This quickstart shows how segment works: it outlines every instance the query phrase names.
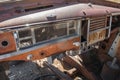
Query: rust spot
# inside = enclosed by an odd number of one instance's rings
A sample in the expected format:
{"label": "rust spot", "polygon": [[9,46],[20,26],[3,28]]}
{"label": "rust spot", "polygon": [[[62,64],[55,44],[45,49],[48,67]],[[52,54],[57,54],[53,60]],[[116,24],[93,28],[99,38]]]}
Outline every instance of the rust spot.
{"label": "rust spot", "polygon": [[95,42],[100,40],[104,40],[106,36],[106,30],[102,30],[102,31],[95,32],[90,34],[89,37],[89,44],[91,44],[95,43]]}

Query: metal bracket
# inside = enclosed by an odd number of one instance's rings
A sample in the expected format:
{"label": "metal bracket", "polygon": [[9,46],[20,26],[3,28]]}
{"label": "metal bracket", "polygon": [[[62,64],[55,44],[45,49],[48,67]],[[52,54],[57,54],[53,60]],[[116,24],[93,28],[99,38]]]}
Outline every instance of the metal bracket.
{"label": "metal bracket", "polygon": [[110,49],[109,50],[108,55],[112,56],[110,57],[115,57],[117,48],[118,46],[118,44],[120,40],[120,32],[119,32],[116,37]]}

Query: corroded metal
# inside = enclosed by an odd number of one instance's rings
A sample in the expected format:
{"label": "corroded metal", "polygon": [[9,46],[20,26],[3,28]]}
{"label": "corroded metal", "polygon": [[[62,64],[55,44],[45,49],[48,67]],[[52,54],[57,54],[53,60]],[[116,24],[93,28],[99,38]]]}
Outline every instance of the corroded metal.
{"label": "corroded metal", "polygon": [[[18,36],[16,39],[16,44],[17,48],[19,48],[18,44],[19,46],[20,41],[24,39],[26,42],[26,38],[31,38],[30,39],[30,43],[35,43],[36,34],[34,34],[34,29],[36,27],[34,26],[39,24],[38,28],[39,27],[43,26],[42,23],[47,24],[48,22],[51,23],[58,21],[65,22],[65,20],[69,20],[70,19],[79,21],[75,24],[71,26],[73,27],[75,25],[78,27],[75,29],[78,29],[76,34],[71,36],[72,35],[68,35],[69,31],[68,32],[68,28],[66,29],[65,30],[67,32],[67,36],[63,37],[62,38],[62,39],[57,38],[57,40],[52,40],[52,39],[47,42],[46,43],[42,42],[43,44],[32,45],[28,46],[23,49],[19,49],[18,51],[11,53],[10,53],[3,55],[0,56],[1,61],[9,60],[7,61],[16,60],[27,60],[27,56],[29,56],[29,54],[33,55],[33,57],[29,59],[32,60],[41,59],[52,55],[55,54],[67,51],[67,50],[76,49],[81,49],[80,45],[77,46],[73,44],[76,42],[80,42],[80,44],[82,43],[81,40],[81,34],[85,39],[85,44],[87,41],[87,45],[84,47],[88,47],[88,45],[94,44],[107,38],[110,32],[111,26],[106,26],[107,20],[106,22],[106,16],[111,16],[111,14],[120,12],[120,9],[102,6],[95,5],[89,4],[76,4],[72,5],[68,5],[61,7],[51,9],[42,11],[38,11],[26,13],[8,20],[0,22],[1,32],[3,28],[6,32],[8,28],[8,31],[12,31],[11,30],[15,31]],[[93,18],[98,18],[96,17],[101,17],[105,18],[103,22],[105,22],[104,26],[102,25],[104,27],[99,26],[98,28],[95,28],[95,30],[90,31],[91,23]],[[41,36],[40,34],[45,32],[47,30],[47,34],[42,35],[43,37],[44,35],[49,36],[50,34],[50,39],[53,32],[54,34],[55,35],[56,35],[54,32],[55,31],[59,32],[64,30],[61,30],[58,31],[53,29],[54,31],[52,32],[52,30],[48,29],[41,29],[37,31],[35,32],[42,32],[37,34],[37,39],[41,39]],[[30,36],[25,37],[25,38],[21,38],[21,32],[18,30],[22,28],[24,30],[28,28],[32,29],[31,30]],[[22,33],[22,37],[29,33],[29,31]],[[51,29],[51,27],[52,25],[56,25],[57,24],[49,24]],[[83,25],[81,25],[85,22],[83,21],[86,20],[85,24]],[[58,27],[60,28],[64,26],[62,25]],[[68,26],[69,27],[70,24],[67,24],[67,28]],[[81,29],[82,28],[85,30],[81,31]],[[61,32],[57,34],[60,35],[60,33],[64,33],[62,32]],[[39,41],[37,42],[41,42],[41,40],[37,40]],[[94,23],[91,24],[97,24],[93,21]],[[98,22],[100,26],[101,23]],[[45,38],[46,41],[48,38]],[[111,23],[111,21],[107,21],[109,22]],[[31,40],[32,38],[33,40],[32,42]],[[106,30],[109,29],[109,31]],[[50,31],[51,33],[48,33]],[[44,40],[44,38],[43,38],[42,40]],[[31,27],[32,26],[34,27]],[[101,29],[98,29],[99,28]]]}
{"label": "corroded metal", "polygon": [[[66,4],[63,6],[59,7],[55,7],[48,2],[47,5],[39,7],[45,8],[46,9],[36,10],[37,5],[34,9],[33,5],[28,8],[28,4],[25,8],[21,9],[20,7],[17,7],[17,12],[16,16],[9,18],[6,20],[5,18],[1,20],[0,25],[0,31],[1,29],[0,38],[0,62],[4,61],[25,60],[25,61],[32,60],[36,60],[46,58],[53,55],[66,52],[68,56],[64,55],[63,53],[61,57],[59,54],[59,59],[62,57],[61,62],[62,60],[71,66],[75,68],[87,78],[91,80],[101,80],[101,78],[98,79],[83,63],[82,61],[84,61],[76,54],[80,54],[84,51],[87,51],[93,49],[91,48],[96,48],[96,49],[100,48],[100,53],[105,52],[103,53],[107,53],[115,38],[116,34],[118,30],[111,30],[112,17],[117,18],[112,15],[119,15],[120,13],[120,9],[102,6],[90,4],[74,4],[72,5]],[[69,76],[63,73],[53,66],[51,65],[52,63],[52,58],[51,60],[51,64],[50,64],[46,62],[43,64],[48,67],[59,77],[63,80],[72,80]],[[119,48],[120,40],[117,46],[117,58],[119,58]],[[19,9],[23,11],[24,12],[19,12]],[[61,22],[62,25],[58,24],[55,24]],[[72,24],[71,23],[72,21],[76,22]],[[48,24],[50,26],[44,26]],[[64,22],[68,22],[67,21],[69,22],[64,24]],[[6,18],[9,16],[7,14]],[[71,35],[70,33],[75,33]],[[102,40],[109,39],[105,41]],[[101,43],[100,45],[100,41],[103,41]],[[7,53],[8,54],[3,54],[3,53]],[[105,43],[104,45],[102,44]]]}
{"label": "corroded metal", "polygon": [[[44,11],[40,12],[42,11],[32,12],[28,13],[21,16],[15,17],[14,15],[14,18],[4,21],[3,20],[0,24],[0,27],[7,27],[26,24],[37,22],[46,22],[51,20],[53,16],[54,17],[57,17],[54,20],[54,21],[64,19],[74,18],[83,17],[98,16],[102,15],[106,15],[108,14],[108,15],[112,13],[116,13],[120,12],[120,10],[116,8],[105,7],[103,6],[93,5],[89,6],[88,4],[74,4],[76,5],[71,5],[63,7],[53,9]],[[51,18],[50,20],[48,19]],[[95,12],[97,13],[94,13]]]}
{"label": "corroded metal", "polygon": [[105,39],[106,37],[106,30],[102,30],[100,31],[99,29],[99,31],[92,33],[89,35],[89,42],[88,43],[89,45],[97,42]]}
{"label": "corroded metal", "polygon": [[0,13],[1,17],[0,15],[0,21],[5,21],[5,20],[13,18],[15,16],[20,16],[18,15],[26,13],[25,10],[29,9],[33,9],[37,7],[52,6],[57,6],[69,4],[78,3],[90,3],[100,5],[108,6],[118,8],[120,8],[120,4],[118,3],[111,2],[104,0],[103,1],[99,0],[59,0],[61,1],[53,0],[48,1],[50,0],[34,0],[36,1],[32,0],[25,0],[21,1],[8,3],[4,3],[0,4],[0,11],[3,13]]}
{"label": "corroded metal", "polygon": [[12,32],[7,32],[3,33],[0,33],[0,54],[11,52],[16,51],[16,45],[14,37]]}
{"label": "corroded metal", "polygon": [[4,61],[8,60],[6,61],[21,60],[27,60],[29,55],[32,55],[32,59],[31,57],[30,60],[35,60],[44,58],[52,55],[55,54],[59,53],[64,52],[67,50],[77,49],[80,47],[73,45],[73,42],[79,42],[80,40],[80,38],[78,37],[74,38],[73,38],[58,42],[53,43],[49,44],[51,43],[45,45],[33,47],[34,48],[30,48],[26,50],[27,49],[18,52],[14,52],[10,54],[1,55],[0,57],[0,61]]}

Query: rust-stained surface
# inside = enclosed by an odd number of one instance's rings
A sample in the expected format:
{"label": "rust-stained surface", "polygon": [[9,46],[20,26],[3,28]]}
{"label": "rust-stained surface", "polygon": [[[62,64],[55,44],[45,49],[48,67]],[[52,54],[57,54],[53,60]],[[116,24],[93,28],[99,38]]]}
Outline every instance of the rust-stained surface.
{"label": "rust-stained surface", "polygon": [[56,5],[60,5],[64,3],[64,0],[58,0],[60,1],[56,0],[24,0],[22,1],[15,2],[5,3],[1,3],[0,6],[0,12],[1,10],[0,14],[1,16],[0,21],[5,20],[9,18],[15,17],[15,16],[25,12],[22,10],[25,9],[34,8],[39,6],[39,7],[43,6]]}
{"label": "rust-stained surface", "polygon": [[[51,5],[56,6],[57,4],[57,6],[69,4],[68,3],[70,4],[75,3],[90,3],[95,4],[108,6],[118,8],[120,8],[120,4],[118,3],[111,2],[103,0],[102,1],[100,0],[89,0],[91,1],[87,0],[58,0],[60,1],[54,0],[49,0],[51,1],[47,0],[25,0],[21,1],[8,3],[4,3],[0,4],[0,11],[3,11],[0,13],[1,17],[0,15],[0,21],[4,21],[8,19],[12,19],[13,17],[18,16],[27,12],[24,12],[24,9],[29,9],[34,8],[40,6],[38,7],[45,6],[50,6]],[[107,10],[109,10],[108,8]],[[100,10],[99,12],[101,12]]]}
{"label": "rust-stained surface", "polygon": [[[7,15],[5,16],[9,16],[9,18],[7,17],[3,19],[1,19],[0,26],[1,31],[0,38],[0,62],[9,61],[23,60],[26,61],[32,61],[40,59],[40,60],[36,62],[42,63],[42,58],[43,60],[43,64],[45,59],[47,59],[47,61],[51,63],[51,64],[45,63],[45,65],[41,64],[39,64],[45,67],[47,66],[50,69],[62,80],[72,80],[71,78],[72,74],[67,74],[69,75],[63,73],[65,70],[69,72],[70,68],[66,69],[63,65],[67,64],[68,65],[73,68],[75,68],[75,72],[77,72],[85,77],[90,80],[102,80],[101,74],[99,73],[103,70],[102,69],[104,63],[110,60],[112,60],[107,54],[110,49],[113,42],[118,32],[119,27],[111,31],[110,36],[110,38],[108,38],[111,27],[110,24],[111,18],[111,14],[118,13],[120,13],[120,9],[102,6],[90,4],[79,4],[69,5],[68,3],[61,7],[55,7],[55,9],[53,5],[54,3],[52,1],[43,3],[44,5],[40,4],[40,3],[35,6],[34,7],[41,5],[45,7],[51,7],[51,9],[44,9],[32,11],[29,11],[33,9],[33,8],[34,3],[32,5],[32,0],[30,6],[29,4],[25,6],[25,4],[22,4],[26,11],[20,12],[17,10],[15,14],[13,9],[13,14]],[[35,30],[37,31],[35,32],[42,32],[37,34],[39,40],[43,36],[43,43],[41,40],[37,41],[41,43],[36,43],[36,37],[35,39],[36,33],[34,36],[34,29],[29,25],[39,24],[43,22],[50,23],[55,21],[59,21],[60,20],[64,22],[67,19],[75,20],[79,21],[75,23],[71,25],[67,23],[67,27],[72,27],[70,28],[65,28],[65,29],[67,33],[64,37],[57,37],[57,39],[51,39],[50,37],[50,41],[47,37],[44,41],[44,36],[49,36],[51,37],[51,33],[44,34],[40,35],[41,33],[48,32],[52,32],[52,34],[56,34],[53,28],[53,31],[49,29],[54,24],[49,24],[48,29],[42,28],[43,26],[44,25],[36,26],[42,29]],[[29,41],[28,40],[28,38],[30,38],[34,44],[26,47],[19,47],[19,42],[23,40]],[[65,63],[61,63],[62,67],[64,69],[63,71],[59,71],[57,66],[59,66],[59,63],[56,64],[55,67],[52,65],[51,59],[53,60],[58,58],[61,62]],[[70,29],[72,30],[73,28],[78,29],[85,28],[85,35],[83,31],[82,36],[81,34],[81,30],[76,30],[76,34],[70,35],[68,34]],[[2,31],[3,27],[5,31],[6,29],[11,27],[12,29],[7,30],[11,30],[15,31],[14,34],[14,38],[12,32],[6,32]],[[55,5],[60,4],[64,2],[69,2],[69,0],[62,0],[57,3],[57,0],[52,0],[55,1]],[[120,47],[120,40],[119,42],[117,51],[117,55],[118,61],[120,58],[119,54],[120,55],[119,51]],[[31,28],[30,31],[30,36],[29,33],[25,33],[30,30],[26,30],[25,29],[27,28]],[[61,30],[58,34],[62,33],[63,29],[55,30],[57,31]],[[22,29],[25,30],[23,33],[18,30]],[[113,19],[118,19],[118,16],[114,16]],[[101,62],[97,61],[98,55],[99,57]],[[7,40],[9,44],[6,47],[6,42]],[[15,7],[15,9],[19,9],[21,8],[19,7]],[[60,27],[64,27],[64,25],[60,25],[62,26],[57,26]],[[84,2],[88,2],[88,0],[84,0]],[[21,35],[25,36],[26,37],[21,37]],[[9,8],[10,11],[13,8]],[[44,42],[46,40],[48,40],[48,42]],[[9,53],[7,54],[1,54],[3,53]],[[86,53],[85,55],[80,53]],[[13,30],[13,27],[17,27],[15,28]],[[16,41],[13,39],[16,38]],[[13,6],[17,6],[17,4]],[[14,42],[18,42],[18,44],[16,43]],[[75,1],[73,0],[70,2]],[[94,0],[90,0],[93,1],[94,3]],[[28,46],[28,43],[24,43],[27,44]],[[80,0],[77,1],[80,2]],[[77,28],[74,27],[77,26]],[[5,47],[2,46],[5,45]],[[52,8],[51,6],[52,3]],[[86,27],[83,26],[85,25]],[[4,43],[2,42],[5,41]],[[17,51],[16,49],[17,46]],[[88,54],[91,53],[90,55]],[[113,29],[113,25],[112,28]]]}
{"label": "rust-stained surface", "polygon": [[0,33],[0,54],[7,53],[8,52],[12,52],[16,50],[16,45],[13,34],[12,32],[7,32],[3,33]]}
{"label": "rust-stained surface", "polygon": [[105,49],[101,50],[105,52],[102,53],[107,53],[112,45],[113,42],[116,37],[116,35],[119,31],[119,27],[117,28],[115,28],[115,29],[111,31],[110,38],[109,38],[102,42],[102,44],[106,46]]}
{"label": "rust-stained surface", "polygon": [[[119,33],[119,27],[114,29],[114,30],[112,30],[111,34],[110,34],[110,38],[109,38],[101,43],[102,46],[101,46],[102,48],[99,49],[98,54],[100,54],[99,56],[103,56],[101,55],[102,52],[104,54],[106,55],[110,49],[118,33]],[[117,57],[118,61],[120,62],[120,40],[119,43],[117,44],[116,53],[115,54],[117,55],[115,57]],[[101,60],[105,60],[105,61],[112,60],[110,58],[107,58],[107,56],[105,58],[101,57]],[[105,46],[105,48],[102,47]],[[106,59],[105,59],[106,58]]]}
{"label": "rust-stained surface", "polygon": [[38,49],[35,49],[35,50],[20,54],[12,57],[12,56],[8,58],[2,59],[0,61],[6,61],[21,60],[27,60],[27,57],[29,54],[33,56],[31,59],[32,60],[41,59],[52,55],[58,53],[63,52],[67,50],[76,49],[80,48],[78,47],[77,47],[74,45],[72,44],[75,42],[79,42],[80,40],[78,36],[77,38],[69,39],[71,40],[64,41],[57,43],[45,46]]}
{"label": "rust-stained surface", "polygon": [[[98,51],[98,55],[101,61],[101,62],[105,62],[110,61],[113,59],[111,58],[107,55],[109,50],[110,50],[111,47],[119,31],[119,27],[117,28],[115,28],[115,29],[111,31],[110,38],[107,39],[101,42],[100,47]],[[116,56],[119,61],[120,56],[119,58],[119,51],[117,51],[117,55]],[[118,43],[118,45],[119,45],[119,44]]]}
{"label": "rust-stained surface", "polygon": [[[88,4],[73,4],[75,5],[71,5],[64,7],[57,8],[49,10],[41,11],[30,12],[28,15],[25,15],[25,14],[15,18],[11,19],[9,19],[0,23],[0,27],[5,27],[3,28],[9,27],[13,25],[17,27],[20,27],[17,25],[31,24],[29,23],[38,22],[49,22],[48,17],[55,17],[55,20],[53,21],[59,20],[73,18],[79,18],[77,17],[83,18],[87,17],[88,18],[101,16],[105,16],[110,14],[112,13],[116,13],[120,12],[120,10],[116,8],[107,7],[103,6]],[[45,47],[41,48],[28,52],[27,52],[24,54],[19,54],[13,58],[13,57],[6,59],[7,60],[21,60],[19,59],[25,60],[28,58],[26,58],[29,54],[33,54],[34,55],[32,59],[36,59],[40,58],[40,59],[51,55],[56,53],[63,52],[67,50],[74,49],[72,48],[76,46],[73,45],[72,39],[69,43],[69,41],[65,43],[61,44],[60,43],[61,43],[63,42],[57,43],[59,44],[57,45],[58,44],[52,44]],[[105,39],[107,30],[101,30],[103,31],[94,32],[90,33],[89,42],[87,43],[92,44]],[[78,42],[81,40],[77,40]],[[57,46],[59,45],[60,44],[60,46]],[[39,54],[41,53],[42,55]],[[103,25],[105,25],[104,23]],[[24,53],[23,51],[22,53]],[[45,55],[44,53],[45,51]],[[106,24],[106,21],[105,22]],[[65,44],[67,45],[64,45]],[[23,59],[22,58],[23,56]]]}
{"label": "rust-stained surface", "polygon": [[101,30],[103,31],[98,31],[90,34],[89,36],[89,40],[88,44],[92,44],[98,41],[104,40],[106,36],[106,30]]}
{"label": "rust-stained surface", "polygon": [[[42,22],[49,21],[48,18],[49,17],[55,17],[57,18],[53,21],[58,20],[71,18],[86,17],[95,16],[106,15],[111,13],[115,13],[120,12],[120,10],[116,8],[107,7],[95,5],[83,4],[77,4],[68,6],[65,7],[57,8],[45,11],[40,12],[42,11],[31,12],[23,14],[21,16],[19,15],[16,19],[15,17],[7,20],[5,21],[1,21],[0,26],[1,27],[8,27],[12,26],[19,25],[27,24],[37,22]],[[97,13],[94,13],[95,12]]]}

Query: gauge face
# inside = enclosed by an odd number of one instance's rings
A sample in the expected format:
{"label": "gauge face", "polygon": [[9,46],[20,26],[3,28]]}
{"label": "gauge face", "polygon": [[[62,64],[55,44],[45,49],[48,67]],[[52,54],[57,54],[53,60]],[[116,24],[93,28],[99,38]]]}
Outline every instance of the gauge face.
{"label": "gauge face", "polygon": [[53,22],[44,24],[40,24],[29,26],[29,28],[25,28],[18,30],[18,40],[19,48],[23,48],[28,47],[34,45],[38,43],[40,43],[44,41],[44,42],[46,41],[58,39],[65,37],[66,37],[77,34],[77,21],[79,20],[67,20],[69,21],[65,21]]}
{"label": "gauge face", "polygon": [[40,42],[43,41],[57,38],[62,36],[66,36],[67,34],[67,23],[63,23],[65,22],[61,23],[63,22],[59,23],[52,23],[44,25],[41,25],[41,27],[37,28],[33,31],[35,31],[35,36],[36,42]]}

